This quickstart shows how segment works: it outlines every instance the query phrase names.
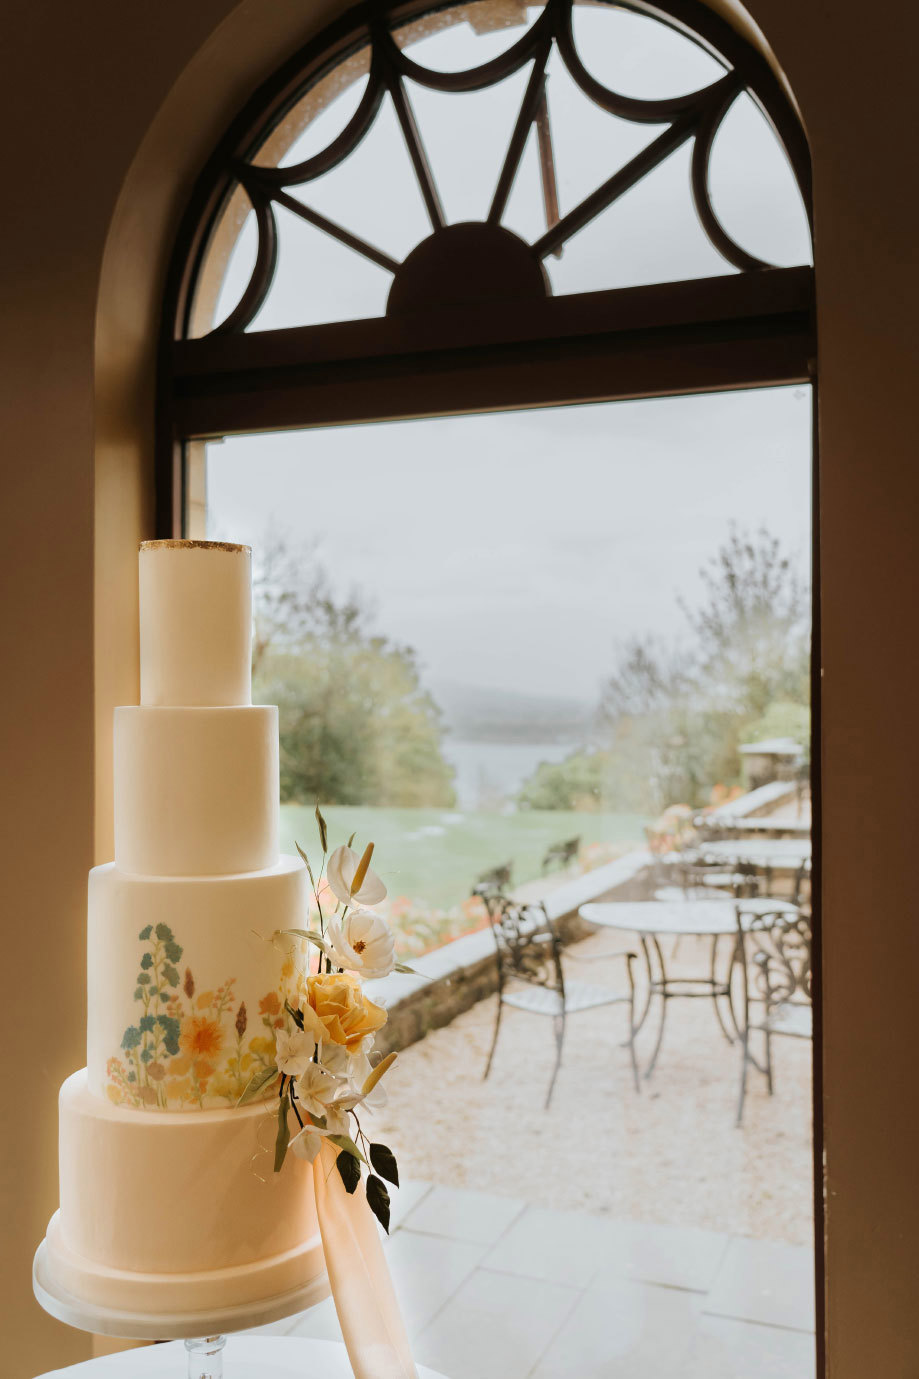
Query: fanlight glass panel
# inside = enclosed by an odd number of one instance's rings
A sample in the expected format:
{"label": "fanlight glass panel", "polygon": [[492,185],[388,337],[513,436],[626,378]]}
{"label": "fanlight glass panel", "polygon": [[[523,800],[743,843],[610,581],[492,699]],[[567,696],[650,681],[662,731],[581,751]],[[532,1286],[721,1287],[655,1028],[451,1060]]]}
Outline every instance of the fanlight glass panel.
{"label": "fanlight glass panel", "polygon": [[793,172],[778,138],[737,74],[694,39],[657,18],[612,4],[557,0],[545,8],[503,0],[484,0],[419,16],[392,32],[382,30],[311,86],[281,123],[271,129],[226,204],[205,255],[188,333],[271,329],[385,315],[391,286],[410,251],[445,226],[471,221],[499,223],[523,240],[546,268],[554,295],[810,262],[808,224]]}

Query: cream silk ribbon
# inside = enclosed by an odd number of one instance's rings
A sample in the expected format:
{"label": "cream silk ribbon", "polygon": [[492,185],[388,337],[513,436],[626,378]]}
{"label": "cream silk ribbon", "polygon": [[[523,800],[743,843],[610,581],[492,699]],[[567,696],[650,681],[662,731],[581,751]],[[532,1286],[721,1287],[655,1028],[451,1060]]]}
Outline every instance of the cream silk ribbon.
{"label": "cream silk ribbon", "polygon": [[325,1141],[313,1166],[315,1200],[327,1271],[338,1318],[355,1379],[418,1379],[401,1313],[381,1245],[376,1221],[367,1203],[363,1183],[349,1196],[336,1167],[337,1149]]}

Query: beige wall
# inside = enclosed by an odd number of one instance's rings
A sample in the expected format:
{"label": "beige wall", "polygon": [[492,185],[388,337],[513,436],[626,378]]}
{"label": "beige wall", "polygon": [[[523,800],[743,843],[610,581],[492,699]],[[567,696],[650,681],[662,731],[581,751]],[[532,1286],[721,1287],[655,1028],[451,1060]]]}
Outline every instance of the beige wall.
{"label": "beige wall", "polygon": [[[82,1060],[85,871],[110,851],[107,752],[111,706],[134,696],[134,545],[149,528],[152,345],[165,246],[188,178],[247,84],[324,17],[314,0],[159,0],[154,6],[36,0],[4,14],[4,193],[0,359],[5,515],[0,551],[6,618],[0,835],[5,844],[2,1014],[9,1108],[3,1152],[0,1365],[15,1379],[88,1354],[86,1339],[47,1319],[30,1299],[29,1260],[55,1202],[55,1099],[58,1083]],[[754,0],[750,7],[799,101],[814,152],[819,310],[824,602],[824,723],[826,912],[826,1077],[830,1368],[834,1379],[905,1379],[919,1372],[919,1335],[912,1316],[919,1217],[915,1179],[914,975],[919,968],[914,907],[913,707],[916,680],[912,633],[919,569],[914,405],[919,267],[915,245],[916,193],[897,147],[915,124],[910,92],[919,16],[907,0],[864,11],[851,0]],[[94,741],[100,746],[94,796]]]}

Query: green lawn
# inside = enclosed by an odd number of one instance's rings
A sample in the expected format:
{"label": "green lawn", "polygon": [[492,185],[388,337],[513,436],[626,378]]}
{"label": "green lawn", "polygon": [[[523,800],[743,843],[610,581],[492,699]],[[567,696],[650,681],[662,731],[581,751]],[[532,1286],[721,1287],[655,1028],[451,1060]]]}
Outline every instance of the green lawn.
{"label": "green lawn", "polygon": [[[596,860],[603,861],[602,844],[642,843],[645,819],[639,815],[536,811],[513,814],[463,814],[437,809],[390,809],[365,807],[324,807],[329,830],[330,850],[355,832],[355,848],[360,849],[372,840],[376,845],[373,863],[393,898],[406,897],[444,910],[462,903],[479,873],[512,860],[514,885],[539,875],[543,856],[551,844],[581,835],[582,853],[594,843]],[[281,849],[292,853],[295,840],[304,848],[312,861],[319,858],[318,832],[312,808],[286,804],[281,807]]]}

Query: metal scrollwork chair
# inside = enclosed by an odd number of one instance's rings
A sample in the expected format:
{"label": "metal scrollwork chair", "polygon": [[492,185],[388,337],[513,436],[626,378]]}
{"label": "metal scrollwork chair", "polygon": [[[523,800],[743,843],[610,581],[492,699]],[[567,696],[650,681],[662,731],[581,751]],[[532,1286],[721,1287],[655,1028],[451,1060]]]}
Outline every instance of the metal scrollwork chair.
{"label": "metal scrollwork chair", "polygon": [[605,1005],[627,1004],[629,1012],[629,1046],[634,1085],[639,1090],[638,1072],[634,1044],[634,953],[626,952],[602,955],[625,959],[628,987],[627,992],[621,994],[603,987],[565,977],[562,960],[562,945],[556,928],[543,903],[518,903],[501,892],[478,887],[475,892],[485,903],[497,950],[498,964],[497,1008],[493,1037],[483,1078],[487,1078],[491,1070],[505,1006],[552,1018],[556,1044],[556,1056],[545,1104],[549,1108],[562,1059],[567,1016]]}
{"label": "metal scrollwork chair", "polygon": [[547,850],[543,858],[541,869],[544,875],[554,866],[563,869],[571,862],[577,859],[581,841],[580,836],[551,845]]}
{"label": "metal scrollwork chair", "polygon": [[[742,1063],[737,1125],[742,1121],[750,1065],[765,1075],[769,1094],[773,1092],[772,1040],[777,1036],[809,1040],[813,1038],[812,983],[812,929],[810,916],[800,911],[757,916],[742,926],[738,911],[738,950],[740,960],[742,1003],[741,1037]],[[760,1031],[764,1040],[764,1062],[760,1064],[750,1051],[751,1035]]]}

